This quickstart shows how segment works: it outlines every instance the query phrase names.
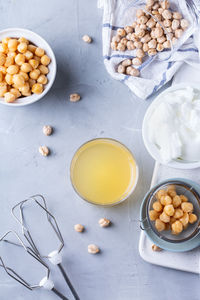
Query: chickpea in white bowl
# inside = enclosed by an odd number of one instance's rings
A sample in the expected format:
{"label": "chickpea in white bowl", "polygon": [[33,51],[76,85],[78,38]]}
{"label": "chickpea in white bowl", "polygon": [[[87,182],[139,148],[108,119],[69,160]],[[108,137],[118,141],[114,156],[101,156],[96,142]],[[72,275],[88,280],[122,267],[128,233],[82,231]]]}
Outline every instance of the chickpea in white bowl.
{"label": "chickpea in white bowl", "polygon": [[54,54],[52,50],[45,40],[35,33],[25,29],[15,28],[7,29],[0,32],[0,103],[15,106],[21,106],[30,104],[42,98],[48,91],[51,87],[54,81],[56,73],[56,62]]}

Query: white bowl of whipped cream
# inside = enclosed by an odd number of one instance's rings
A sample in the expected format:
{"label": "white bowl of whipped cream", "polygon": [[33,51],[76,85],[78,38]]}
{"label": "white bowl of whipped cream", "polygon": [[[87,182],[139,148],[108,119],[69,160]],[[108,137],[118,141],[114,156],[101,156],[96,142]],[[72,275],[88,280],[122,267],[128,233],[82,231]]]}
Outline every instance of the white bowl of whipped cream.
{"label": "white bowl of whipped cream", "polygon": [[200,167],[200,88],[196,85],[189,85],[186,83],[181,83],[183,84],[174,85],[158,95],[149,107],[144,117],[142,129],[143,141],[149,153],[156,161],[174,168],[189,169]]}

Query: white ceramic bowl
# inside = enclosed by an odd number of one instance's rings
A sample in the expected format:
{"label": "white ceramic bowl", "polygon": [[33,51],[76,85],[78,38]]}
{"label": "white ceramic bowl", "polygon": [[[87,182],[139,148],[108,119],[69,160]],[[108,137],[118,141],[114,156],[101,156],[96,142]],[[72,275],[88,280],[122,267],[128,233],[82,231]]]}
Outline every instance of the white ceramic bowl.
{"label": "white ceramic bowl", "polygon": [[4,30],[0,31],[0,42],[3,38],[7,37],[11,37],[15,38],[24,37],[32,43],[39,47],[43,48],[48,56],[52,59],[49,65],[48,64],[49,71],[48,75],[47,73],[48,82],[44,87],[44,91],[40,94],[33,94],[29,96],[18,98],[15,102],[11,103],[5,103],[4,98],[0,98],[0,103],[2,104],[11,106],[16,107],[27,105],[33,103],[37,101],[46,95],[46,94],[50,89],[55,79],[56,73],[56,61],[55,56],[51,48],[47,42],[41,37],[37,34],[29,30],[21,28],[9,28]]}
{"label": "white ceramic bowl", "polygon": [[[142,131],[143,140],[146,148],[151,156],[157,161],[163,164],[163,163],[160,156],[159,150],[156,146],[156,145],[152,143],[149,139],[148,134],[148,122],[150,117],[152,113],[156,108],[163,100],[163,95],[171,91],[173,91],[190,86],[195,89],[200,90],[200,88],[196,85],[184,83],[180,84],[174,85],[173,86],[168,88],[156,97],[152,103],[147,110],[143,120]],[[200,161],[195,162],[191,162],[177,159],[178,160],[173,160],[166,164],[167,166],[180,169],[192,169],[200,167]]]}

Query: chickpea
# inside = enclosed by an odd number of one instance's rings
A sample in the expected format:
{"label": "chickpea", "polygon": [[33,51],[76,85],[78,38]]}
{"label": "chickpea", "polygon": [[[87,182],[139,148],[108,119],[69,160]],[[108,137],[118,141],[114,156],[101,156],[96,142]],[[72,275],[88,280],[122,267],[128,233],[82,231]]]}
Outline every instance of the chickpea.
{"label": "chickpea", "polygon": [[7,45],[10,38],[8,37],[6,37],[2,39],[2,43]]}
{"label": "chickpea", "polygon": [[[176,192],[175,189],[169,189],[168,191],[168,195],[173,198],[174,197],[176,196]],[[168,40],[169,44],[170,44],[170,43]],[[164,46],[165,48],[165,45]]]}
{"label": "chickpea", "polygon": [[177,41],[177,38],[173,37],[172,40],[172,44],[175,45]]}
{"label": "chickpea", "polygon": [[146,3],[147,6],[153,6],[155,1],[156,0],[147,0]]}
{"label": "chickpea", "polygon": [[183,32],[183,30],[182,29],[178,29],[176,30],[175,31],[175,36],[176,38],[180,38],[182,36]]}
{"label": "chickpea", "polygon": [[39,62],[40,65],[41,59],[41,58],[35,55],[34,54],[33,59],[34,59]]}
{"label": "chickpea", "polygon": [[163,211],[160,215],[159,217],[161,221],[165,223],[169,223],[170,221],[170,216],[169,216]]}
{"label": "chickpea", "polygon": [[5,76],[5,80],[8,85],[12,85],[13,83],[13,75],[9,74],[6,74]]}
{"label": "chickpea", "polygon": [[141,42],[144,43],[148,43],[151,39],[151,37],[149,33],[145,34],[147,35],[143,35],[145,36],[141,38]]}
{"label": "chickpea", "polygon": [[174,30],[174,31],[179,28],[180,24],[180,21],[175,19],[172,21],[172,25],[171,26],[172,30]]}
{"label": "chickpea", "polygon": [[116,42],[119,43],[121,39],[122,38],[118,35],[112,37],[112,42]]}
{"label": "chickpea", "polygon": [[181,23],[181,27],[184,31],[189,25],[189,23],[186,19],[182,19],[180,25]]}
{"label": "chickpea", "polygon": [[41,64],[46,66],[49,65],[50,61],[51,61],[50,57],[46,56],[48,55],[43,55],[41,58]]}
{"label": "chickpea", "polygon": [[6,60],[4,66],[7,67],[8,67],[14,64],[14,58],[9,56],[6,58]]}
{"label": "chickpea", "polygon": [[135,28],[135,34],[140,38],[142,38],[145,34],[145,30],[139,28]]}
{"label": "chickpea", "polygon": [[[32,71],[33,70],[32,66],[28,63],[23,63],[21,66],[21,71],[27,73]],[[36,78],[31,78],[34,79]]]}
{"label": "chickpea", "polygon": [[161,16],[162,14],[164,10],[164,9],[160,7],[159,9],[158,7],[158,11]]}
{"label": "chickpea", "polygon": [[158,212],[154,210],[150,210],[149,213],[149,217],[151,221],[154,221],[159,218],[159,213]]}
{"label": "chickpea", "polygon": [[28,82],[29,77],[28,74],[20,70],[19,74],[23,76],[26,82],[27,80]]}
{"label": "chickpea", "polygon": [[189,213],[189,223],[192,224],[196,222],[197,220],[197,216],[196,215],[191,213],[190,215]]}
{"label": "chickpea", "polygon": [[19,43],[24,43],[29,44],[29,41],[24,37],[20,37],[18,40]]}
{"label": "chickpea", "polygon": [[159,6],[158,2],[157,4],[156,2],[152,7],[153,10],[158,10]]}
{"label": "chickpea", "polygon": [[21,94],[18,89],[12,88],[11,87],[10,91],[15,97],[16,99],[20,97],[21,95]]}
{"label": "chickpea", "polygon": [[139,58],[143,58],[145,55],[144,51],[141,49],[137,49],[136,52],[136,56]]}
{"label": "chickpea", "polygon": [[173,217],[176,219],[178,219],[182,217],[183,215],[183,210],[179,208],[175,209],[175,211]]}
{"label": "chickpea", "polygon": [[184,202],[188,202],[188,198],[184,195],[180,195],[181,201]]}
{"label": "chickpea", "polygon": [[[111,42],[111,49],[113,50],[117,50],[118,43],[116,42]],[[30,61],[29,60],[29,62],[30,62]]]}
{"label": "chickpea", "polygon": [[[121,44],[125,45],[126,47],[127,45],[128,40],[126,38],[122,38],[121,40]],[[42,64],[42,60],[41,58],[41,62]],[[43,63],[43,65],[44,65],[44,64]]]}
{"label": "chickpea", "polygon": [[162,190],[160,190],[156,193],[156,197],[159,201],[160,200],[162,196],[166,196],[167,194],[167,192],[166,191],[161,189]]}
{"label": "chickpea", "polygon": [[10,75],[17,74],[19,71],[19,66],[17,65],[10,65],[7,69],[7,73],[12,74]]}
{"label": "chickpea", "polygon": [[6,92],[4,95],[4,98],[5,102],[10,103],[14,102],[16,99],[15,95],[10,92]]}
{"label": "chickpea", "polygon": [[164,208],[164,212],[169,216],[173,216],[174,214],[174,208],[172,204],[168,204],[170,205],[166,205]]}
{"label": "chickpea", "polygon": [[132,63],[131,59],[124,59],[126,60],[122,61],[122,65],[126,67],[131,65]]}
{"label": "chickpea", "polygon": [[172,24],[171,20],[167,19],[166,18],[163,22],[163,26],[166,27],[171,27],[172,25]]}
{"label": "chickpea", "polygon": [[180,196],[176,195],[177,196],[173,197],[172,203],[173,203],[174,208],[176,208],[180,206],[182,201],[181,200]]}
{"label": "chickpea", "polygon": [[142,42],[138,41],[135,41],[134,44],[135,48],[140,49],[141,49],[143,45]]}
{"label": "chickpea", "polygon": [[172,14],[169,10],[165,9],[162,14],[163,18],[166,19],[171,19],[172,18]]}
{"label": "chickpea", "polygon": [[132,64],[136,66],[138,66],[142,64],[142,59],[138,57],[136,57],[132,59]]}
{"label": "chickpea", "polygon": [[127,41],[130,40],[132,40],[132,34],[130,33],[129,32],[126,36]]}
{"label": "chickpea", "polygon": [[140,24],[140,29],[146,30],[147,28],[146,24]]}
{"label": "chickpea", "polygon": [[148,19],[147,17],[143,15],[144,16],[140,16],[137,20],[138,25],[139,24],[143,24],[147,23]]}
{"label": "chickpea", "polygon": [[170,225],[171,225],[177,220],[172,216],[170,219],[170,223],[169,221]]}
{"label": "chickpea", "polygon": [[6,55],[4,53],[0,53],[0,65],[3,66],[5,64],[6,60]]}
{"label": "chickpea", "polygon": [[152,48],[148,50],[148,54],[149,56],[153,56],[157,54],[157,53],[156,49]]}
{"label": "chickpea", "polygon": [[126,69],[126,74],[129,75],[130,75],[131,72],[133,67],[132,66],[128,66]]}
{"label": "chickpea", "polygon": [[161,204],[165,206],[166,205],[172,204],[172,198],[171,197],[167,195],[168,196],[162,196],[160,200]]}
{"label": "chickpea", "polygon": [[143,46],[143,48],[142,48],[144,52],[148,52],[149,49],[148,44],[149,43],[144,43]]}
{"label": "chickpea", "polygon": [[136,27],[137,23],[138,22],[134,21],[131,26],[134,28]]}
{"label": "chickpea", "polygon": [[[165,49],[167,49],[171,48],[171,45],[169,40],[168,40],[164,42],[163,45]],[[173,194],[177,193],[175,192],[171,193]]]}
{"label": "chickpea", "polygon": [[39,47],[38,46],[35,50],[35,55],[40,56],[38,57],[42,57],[45,53],[44,49],[43,49]]}
{"label": "chickpea", "polygon": [[181,233],[183,229],[183,224],[179,221],[177,221],[173,223],[172,226],[172,232],[173,234],[177,234]]}
{"label": "chickpea", "polygon": [[126,47],[126,46],[120,43],[117,45],[117,50],[121,51],[125,51]]}
{"label": "chickpea", "polygon": [[124,29],[120,28],[118,29],[117,30],[117,34],[122,37],[124,37],[126,35],[126,31]]}
{"label": "chickpea", "polygon": [[147,22],[146,24],[150,29],[154,27],[155,27],[156,23],[154,19],[152,18],[150,18]]}
{"label": "chickpea", "polygon": [[157,42],[160,44],[163,44],[166,40],[165,36],[161,36],[163,37],[157,38]]}
{"label": "chickpea", "polygon": [[126,70],[125,66],[124,66],[121,64],[119,64],[118,69],[117,68],[118,73],[124,74]]}
{"label": "chickpea", "polygon": [[31,89],[32,87],[36,82],[37,81],[33,79],[29,79],[28,81],[30,86]]}
{"label": "chickpea", "polygon": [[163,208],[162,204],[158,201],[155,201],[153,204],[153,209],[158,212],[161,212]]}
{"label": "chickpea", "polygon": [[0,97],[3,97],[4,95],[7,91],[7,84],[3,82],[1,82],[0,85]]}
{"label": "chickpea", "polygon": [[18,52],[23,53],[25,53],[27,50],[27,43],[21,42],[23,43],[20,43],[17,47]]}
{"label": "chickpea", "polygon": [[159,53],[160,52],[164,50],[164,48],[163,44],[159,44],[158,42],[156,49]]}
{"label": "chickpea", "polygon": [[7,44],[0,43],[0,52],[3,53],[7,54],[8,52],[8,48]]}
{"label": "chickpea", "polygon": [[29,73],[29,76],[32,80],[33,79],[37,80],[40,74],[40,70],[39,69],[35,69]]}
{"label": "chickpea", "polygon": [[30,59],[29,62],[29,64],[33,67],[31,68],[35,69],[39,66],[39,62],[38,61],[34,59]]}
{"label": "chickpea", "polygon": [[124,29],[128,35],[128,33],[131,33],[133,32],[133,27],[131,26],[125,26]]}
{"label": "chickpea", "polygon": [[127,44],[127,49],[130,50],[134,50],[135,48],[134,42],[132,41],[128,41]]}
{"label": "chickpea", "polygon": [[144,16],[144,11],[142,9],[138,9],[136,12],[136,17],[139,18],[142,16]]}
{"label": "chickpea", "polygon": [[183,225],[184,227],[188,224],[189,220],[189,216],[188,213],[184,212],[183,216],[179,219]]}
{"label": "chickpea", "polygon": [[189,202],[183,202],[181,205],[181,207],[184,212],[191,213],[193,210],[193,204]]}
{"label": "chickpea", "polygon": [[20,91],[23,96],[30,96],[31,94],[30,87],[28,82],[26,82],[24,86],[23,84],[23,86],[19,88]]}
{"label": "chickpea", "polygon": [[159,27],[158,26],[155,30],[155,37],[158,38],[163,36],[163,29]]}
{"label": "chickpea", "polygon": [[8,47],[9,51],[16,51],[17,50],[18,42],[16,39],[9,39],[8,43]]}
{"label": "chickpea", "polygon": [[133,67],[132,68],[130,71],[130,75],[136,77],[138,77],[140,73],[139,70]]}
{"label": "chickpea", "polygon": [[148,43],[148,47],[151,48],[156,48],[157,44],[157,41],[154,39],[150,40]]}
{"label": "chickpea", "polygon": [[41,84],[37,83],[33,85],[32,88],[32,92],[38,94],[42,93],[43,91],[43,85]]}
{"label": "chickpea", "polygon": [[165,0],[165,1],[160,2],[161,7],[164,9],[168,9],[170,6],[170,5],[169,1]]}
{"label": "chickpea", "polygon": [[24,55],[27,61],[28,60],[29,60],[33,58],[33,53],[31,51],[27,50],[24,54]]}
{"label": "chickpea", "polygon": [[17,87],[18,88],[24,85],[25,83],[24,77],[20,74],[17,74],[13,75],[13,82],[16,88]]}
{"label": "chickpea", "polygon": [[27,49],[33,53],[35,53],[35,51],[37,47],[35,45],[29,44],[27,48]]}
{"label": "chickpea", "polygon": [[160,219],[156,219],[155,224],[155,228],[158,229],[156,230],[160,232],[161,231],[165,230],[165,226],[166,226],[164,222],[163,223]]}
{"label": "chickpea", "polygon": [[150,33],[151,38],[154,39],[156,38],[155,33],[155,29],[157,28],[153,28]]}
{"label": "chickpea", "polygon": [[167,41],[169,41],[170,42],[173,38],[174,36],[172,32],[171,33],[167,33]]}
{"label": "chickpea", "polygon": [[12,57],[15,58],[17,54],[17,53],[13,51],[9,51],[7,54],[8,57]]}
{"label": "chickpea", "polygon": [[161,251],[162,251],[162,249],[156,245],[154,243],[152,246],[152,250],[156,252]]}
{"label": "chickpea", "polygon": [[3,80],[3,74],[4,73],[0,72],[0,82],[4,81]]}
{"label": "chickpea", "polygon": [[174,12],[173,14],[173,18],[178,20],[182,19],[182,15],[178,12]]}
{"label": "chickpea", "polygon": [[4,66],[0,66],[0,72],[1,72],[5,75],[7,71],[7,68]]}
{"label": "chickpea", "polygon": [[49,71],[48,67],[42,65],[41,64],[38,68],[42,74],[46,75],[50,72]]}

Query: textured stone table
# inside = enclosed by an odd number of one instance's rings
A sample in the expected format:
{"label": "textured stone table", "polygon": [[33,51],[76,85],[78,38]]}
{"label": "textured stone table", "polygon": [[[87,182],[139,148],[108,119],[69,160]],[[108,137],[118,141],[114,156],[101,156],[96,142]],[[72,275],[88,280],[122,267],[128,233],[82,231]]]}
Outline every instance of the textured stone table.
{"label": "textured stone table", "polygon": [[[97,9],[95,0],[74,1],[58,0],[27,1],[23,0],[0,1],[1,29],[9,27],[23,27],[33,30],[45,38],[51,45],[57,58],[58,72],[54,86],[44,99],[30,106],[16,109],[4,106],[0,106],[0,188],[1,192],[0,207],[0,234],[9,229],[20,230],[11,216],[10,209],[17,202],[35,193],[41,193],[47,197],[49,208],[57,217],[66,245],[63,252],[64,264],[82,300],[157,300],[199,299],[199,279],[197,275],[166,269],[148,264],[141,259],[138,252],[139,228],[139,209],[142,198],[149,187],[153,166],[153,161],[145,150],[141,135],[142,119],[150,101],[145,102],[138,99],[122,84],[111,79],[104,68],[101,52],[101,10]],[[74,152],[83,142],[96,137],[113,137],[125,143],[134,153],[139,164],[140,176],[137,188],[130,200],[113,208],[102,208],[85,203],[76,195],[71,186],[69,176],[69,165]],[[52,294],[42,290],[30,292],[9,278],[0,269],[0,300],[28,300],[59,299]],[[54,268],[52,276],[57,287],[72,299],[68,290],[58,272]],[[102,250],[101,254],[94,256],[87,254],[88,243],[97,243]],[[105,216],[112,220],[113,226],[104,230],[98,226],[98,219]],[[38,148],[42,144],[48,145],[53,154],[46,158],[39,155]],[[51,137],[45,137],[41,131],[44,124],[54,125],[55,131]],[[70,103],[67,98],[71,92],[79,92],[83,99],[78,103]],[[87,229],[84,234],[75,233],[72,226],[77,223],[83,223]],[[89,34],[95,39],[91,45],[83,43],[81,39],[83,34]],[[15,258],[17,270],[27,267]],[[36,275],[33,267],[27,269],[29,274]],[[43,238],[39,244],[43,246],[48,244]],[[35,217],[38,226],[44,225]]]}

